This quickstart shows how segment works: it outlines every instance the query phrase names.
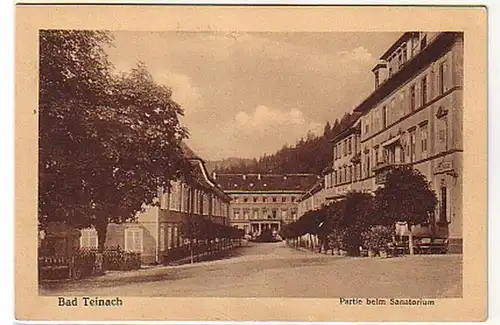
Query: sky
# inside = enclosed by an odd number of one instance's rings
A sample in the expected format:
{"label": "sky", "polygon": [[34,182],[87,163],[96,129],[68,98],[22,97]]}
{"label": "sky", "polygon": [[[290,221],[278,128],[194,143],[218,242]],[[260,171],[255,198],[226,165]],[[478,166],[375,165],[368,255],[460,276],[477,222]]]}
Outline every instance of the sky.
{"label": "sky", "polygon": [[252,158],[274,153],[286,144],[291,145],[309,132],[321,134],[327,121],[331,123],[350,111],[373,91],[374,83],[371,70],[383,53],[402,33],[281,32],[277,33],[203,32],[147,32],[113,31],[115,46],[107,50],[110,59],[117,70],[127,72],[142,60],[156,81],[171,88],[173,99],[185,109],[180,122],[189,129],[190,136],[186,143],[204,160],[217,160],[230,157]]}

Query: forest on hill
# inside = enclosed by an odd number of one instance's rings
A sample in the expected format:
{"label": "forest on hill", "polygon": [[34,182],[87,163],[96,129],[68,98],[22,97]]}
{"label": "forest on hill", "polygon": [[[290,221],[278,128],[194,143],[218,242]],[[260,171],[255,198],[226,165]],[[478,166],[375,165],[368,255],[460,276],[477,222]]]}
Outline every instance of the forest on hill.
{"label": "forest on hill", "polygon": [[243,159],[239,160],[233,159],[230,164],[218,164],[212,161],[215,173],[274,173],[278,174],[293,173],[305,173],[320,174],[325,168],[331,164],[333,156],[333,148],[330,140],[338,134],[352,125],[358,116],[354,113],[347,113],[339,120],[337,118],[332,126],[328,121],[325,126],[323,134],[319,136],[309,132],[306,136],[300,139],[296,144],[291,146],[285,145],[275,153],[271,155],[264,155],[254,160]]}

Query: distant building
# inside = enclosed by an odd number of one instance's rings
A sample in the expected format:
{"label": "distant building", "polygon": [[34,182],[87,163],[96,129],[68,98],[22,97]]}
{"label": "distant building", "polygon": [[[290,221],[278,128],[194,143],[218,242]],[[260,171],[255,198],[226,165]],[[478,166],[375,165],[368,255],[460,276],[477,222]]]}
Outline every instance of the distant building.
{"label": "distant building", "polygon": [[[207,172],[204,161],[193,152],[187,145],[183,144],[184,155],[189,159],[193,167],[193,181],[189,182],[182,180],[171,182],[170,189],[159,192],[159,206],[147,207],[144,212],[138,214],[135,222],[129,222],[121,224],[109,224],[107,230],[106,247],[119,246],[126,251],[140,252],[143,264],[160,263],[165,255],[169,255],[169,250],[182,246],[184,242],[180,230],[181,222],[191,214],[196,215],[201,215],[217,223],[229,225],[228,217],[230,197],[224,193]],[[97,247],[97,232],[93,229],[83,229],[80,241],[80,247]]]}
{"label": "distant building", "polygon": [[[324,170],[324,191],[315,193],[316,201],[327,203],[341,198],[350,191],[373,191],[383,184],[388,171],[398,165],[410,165],[422,172],[438,196],[438,204],[430,227],[435,235],[449,238],[449,252],[462,252],[462,176],[463,136],[462,132],[463,110],[463,33],[447,32],[406,32],[380,57],[380,61],[373,69],[375,90],[353,110],[360,117],[349,127],[332,139],[333,149],[333,163]],[[305,206],[307,196],[299,200]]]}
{"label": "distant building", "polygon": [[276,232],[280,230],[283,224],[292,222],[297,219],[298,211],[298,200],[318,179],[317,175],[309,174],[288,174],[284,175],[268,174],[214,174],[213,177],[220,185],[224,192],[231,196],[230,213],[229,213],[231,225],[244,230],[246,234],[251,234],[258,235],[265,229],[270,229]]}

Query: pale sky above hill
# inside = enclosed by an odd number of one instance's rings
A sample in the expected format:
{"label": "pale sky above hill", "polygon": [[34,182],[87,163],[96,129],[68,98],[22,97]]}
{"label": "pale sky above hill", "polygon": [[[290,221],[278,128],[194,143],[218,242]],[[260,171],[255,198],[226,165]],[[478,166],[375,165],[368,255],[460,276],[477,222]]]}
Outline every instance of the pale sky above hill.
{"label": "pale sky above hill", "polygon": [[181,121],[190,131],[189,146],[205,160],[213,160],[229,157],[242,157],[251,158],[273,153],[285,144],[293,144],[309,131],[321,133],[326,122],[332,123],[346,112],[350,111],[373,90],[373,78],[371,70],[380,56],[402,33],[242,33],[235,35],[226,33],[204,32],[140,32],[120,31],[114,33],[116,46],[107,51],[117,70],[128,71],[139,61],[145,62],[156,81],[172,88],[174,98],[186,111]]}

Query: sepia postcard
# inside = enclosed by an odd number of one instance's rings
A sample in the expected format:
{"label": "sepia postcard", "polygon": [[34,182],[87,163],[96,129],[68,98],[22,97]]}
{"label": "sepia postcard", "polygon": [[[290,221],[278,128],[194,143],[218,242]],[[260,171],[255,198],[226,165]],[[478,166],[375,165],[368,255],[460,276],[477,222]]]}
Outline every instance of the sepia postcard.
{"label": "sepia postcard", "polygon": [[361,6],[86,5],[23,5],[16,7],[16,139],[15,312],[17,321],[409,321],[479,321],[487,319],[486,139],[487,119],[487,10],[483,7]]}

